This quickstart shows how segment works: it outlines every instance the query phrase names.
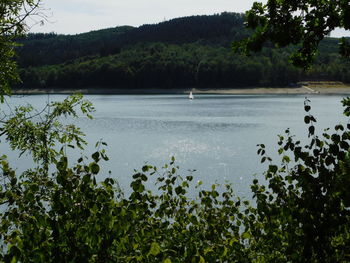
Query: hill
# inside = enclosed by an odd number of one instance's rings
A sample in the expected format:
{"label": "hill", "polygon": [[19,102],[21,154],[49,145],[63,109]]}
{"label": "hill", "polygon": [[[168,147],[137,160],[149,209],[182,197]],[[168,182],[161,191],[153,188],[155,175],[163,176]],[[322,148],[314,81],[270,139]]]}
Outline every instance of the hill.
{"label": "hill", "polygon": [[74,35],[38,34],[30,34],[18,41],[23,45],[18,48],[18,63],[22,69],[21,74],[23,81],[21,88],[73,88],[106,87],[120,89],[175,88],[181,87],[214,88],[261,86],[285,86],[306,79],[350,82],[349,63],[338,56],[338,39],[330,38],[324,40],[320,47],[320,53],[312,71],[306,74],[290,65],[288,61],[288,56],[294,47],[277,49],[267,44],[262,52],[249,57],[234,54],[230,48],[232,41],[239,40],[251,34],[244,27],[244,15],[235,13],[223,13],[209,16],[194,16],[179,18],[152,25],[145,25],[138,27],[123,26]]}
{"label": "hill", "polygon": [[225,13],[211,16],[195,16],[179,18],[152,25],[144,25],[137,28],[126,26],[111,28],[74,35],[37,34],[30,34],[18,41],[22,46],[18,49],[19,63],[21,67],[48,65],[62,63],[70,60],[89,55],[94,55],[105,56],[118,53],[124,47],[139,43],[152,42],[157,42],[177,44],[190,43],[201,39],[211,43],[215,43],[219,41],[229,43],[237,31],[242,31],[242,28],[244,19],[242,14]]}

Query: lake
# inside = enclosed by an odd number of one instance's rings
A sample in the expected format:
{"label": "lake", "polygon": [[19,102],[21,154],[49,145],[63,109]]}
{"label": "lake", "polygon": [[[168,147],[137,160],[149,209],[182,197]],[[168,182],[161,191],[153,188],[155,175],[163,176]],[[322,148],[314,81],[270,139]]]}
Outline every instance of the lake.
{"label": "lake", "polygon": [[[146,163],[160,167],[169,162],[172,156],[176,157],[176,162],[182,175],[190,175],[189,170],[197,170],[192,173],[196,181],[203,180],[203,188],[207,187],[216,182],[221,183],[230,182],[238,194],[242,196],[249,196],[249,186],[254,176],[262,178],[267,165],[260,164],[260,157],[256,154],[257,144],[262,143],[266,144],[267,150],[272,157],[277,158],[277,135],[283,133],[286,128],[290,128],[292,133],[306,142],[307,136],[307,127],[304,123],[304,95],[195,95],[195,99],[191,101],[184,95],[88,95],[84,97],[94,103],[96,110],[93,121],[82,117],[73,122],[87,134],[87,139],[90,144],[87,151],[92,152],[94,144],[101,139],[108,143],[107,151],[110,161],[104,165],[103,176],[108,176],[108,170],[112,171],[112,177],[116,178],[126,193],[135,169],[139,169]],[[307,95],[311,100],[312,112],[318,121],[317,128],[320,133],[325,128],[346,121],[342,114],[341,100],[343,96]],[[60,95],[34,95],[23,97],[13,97],[7,102],[11,105],[16,105],[22,103],[29,103],[36,107],[41,108],[48,101],[62,100],[66,96]],[[20,169],[24,164],[29,165],[30,161],[27,157],[20,160],[3,145],[3,149],[15,165]]]}

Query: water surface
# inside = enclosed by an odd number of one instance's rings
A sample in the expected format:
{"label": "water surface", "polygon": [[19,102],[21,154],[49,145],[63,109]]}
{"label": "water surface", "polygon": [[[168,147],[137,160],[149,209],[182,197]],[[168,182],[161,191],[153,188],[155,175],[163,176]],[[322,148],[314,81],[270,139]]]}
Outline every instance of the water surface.
{"label": "water surface", "polygon": [[[93,120],[82,117],[73,122],[87,134],[87,138],[90,143],[88,150],[92,151],[94,143],[101,139],[108,143],[107,151],[110,158],[109,162],[104,165],[103,176],[108,176],[108,170],[112,170],[112,176],[117,178],[123,189],[128,193],[128,188],[134,169],[139,169],[146,163],[160,167],[169,161],[173,155],[176,159],[176,163],[180,166],[182,175],[189,175],[188,170],[197,170],[192,174],[196,180],[202,180],[204,187],[216,182],[221,183],[230,182],[241,196],[249,195],[249,186],[254,176],[261,178],[266,166],[259,163],[260,159],[256,152],[258,143],[266,143],[269,154],[276,159],[277,141],[277,135],[282,133],[286,128],[290,128],[293,134],[306,141],[307,126],[303,123],[304,115],[303,107],[305,96],[297,95],[195,95],[195,100],[188,100],[187,95],[88,95],[84,97],[93,102],[96,109]],[[346,120],[341,116],[342,108],[340,102],[343,96],[330,96],[314,95],[309,97],[311,101],[312,110],[318,121],[319,130]],[[66,96],[58,95],[38,95],[11,99],[9,103],[13,105],[26,102],[40,108],[49,100],[62,100]],[[23,165],[23,161],[18,161],[14,154],[8,154],[19,167]]]}

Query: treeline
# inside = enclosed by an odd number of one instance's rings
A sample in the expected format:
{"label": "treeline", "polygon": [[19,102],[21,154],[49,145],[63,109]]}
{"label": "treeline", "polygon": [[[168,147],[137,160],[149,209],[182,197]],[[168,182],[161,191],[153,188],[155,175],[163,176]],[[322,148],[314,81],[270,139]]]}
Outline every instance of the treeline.
{"label": "treeline", "polygon": [[178,44],[189,43],[201,40],[211,43],[215,43],[224,42],[229,45],[230,41],[234,38],[240,39],[248,34],[242,35],[244,18],[242,14],[228,13],[224,13],[210,16],[195,16],[179,18],[153,25],[145,25],[135,28],[129,26],[125,26],[89,32],[76,35],[37,34],[30,34],[18,40],[22,46],[17,50],[18,56],[18,62],[21,67],[38,66],[62,63],[70,60],[89,55],[95,55],[104,56],[119,53],[122,48],[139,43],[150,42],[160,42]]}
{"label": "treeline", "polygon": [[207,16],[197,16],[175,19],[155,25],[145,25],[138,28],[126,27],[121,27],[90,32],[73,36],[69,36],[50,34],[38,34],[30,35],[21,40],[23,46],[18,50],[19,56],[18,61],[21,67],[22,88],[74,88],[105,87],[119,89],[176,88],[188,87],[207,88],[227,88],[257,86],[286,86],[306,79],[329,80],[350,82],[349,62],[340,58],[338,54],[338,40],[330,38],[323,41],[320,48],[320,53],[312,71],[305,73],[291,66],[287,59],[293,47],[278,50],[266,44],[263,52],[247,57],[232,53],[230,42],[246,37],[249,33],[243,26],[244,18],[242,14],[224,13],[219,15]]}
{"label": "treeline", "polygon": [[23,68],[47,65],[63,63],[63,62],[90,55],[95,54],[107,55],[111,53],[118,53],[120,47],[114,43],[115,39],[120,35],[122,35],[133,28],[125,25],[124,27],[119,27],[85,33],[77,35],[57,35],[53,33],[45,34],[41,33],[35,34],[29,34],[17,40],[21,45],[17,50],[19,66]]}
{"label": "treeline", "polygon": [[38,87],[42,88],[49,87],[76,88],[102,86],[106,87],[140,89],[152,87],[161,88],[170,88],[194,86],[201,88],[230,87],[239,87],[259,85],[285,85],[301,77],[301,72],[289,65],[285,57],[274,50],[267,50],[261,55],[248,58],[234,54],[231,49],[217,46],[200,45],[196,43],[192,44],[177,45],[160,43],[152,43],[150,44],[139,44],[114,55],[102,57],[86,57],[62,64],[26,69],[21,71],[24,88]]}

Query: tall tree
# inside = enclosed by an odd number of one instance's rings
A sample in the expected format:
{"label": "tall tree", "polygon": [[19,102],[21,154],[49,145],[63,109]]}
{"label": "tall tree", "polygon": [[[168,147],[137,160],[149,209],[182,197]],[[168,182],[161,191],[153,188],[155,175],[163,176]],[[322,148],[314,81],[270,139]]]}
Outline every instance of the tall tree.
{"label": "tall tree", "polygon": [[[299,45],[299,48],[291,55],[291,59],[294,65],[306,68],[310,65],[315,56],[318,45],[322,39],[329,34],[336,28],[350,29],[350,6],[348,0],[324,0],[320,1],[308,0],[268,0],[266,4],[255,2],[252,8],[246,14],[247,27],[255,30],[253,36],[238,43],[233,44],[235,49],[240,49],[246,53],[253,51],[260,51],[266,41],[270,41],[279,47],[284,47],[290,44]],[[346,57],[350,57],[350,43],[343,37],[340,43],[340,53]]]}
{"label": "tall tree", "polygon": [[1,0],[0,3],[0,97],[3,101],[3,95],[10,93],[10,84],[19,80],[15,61],[13,59],[15,54],[14,50],[15,44],[13,38],[22,34],[26,31],[26,18],[31,15],[35,15],[41,2],[40,0]]}

